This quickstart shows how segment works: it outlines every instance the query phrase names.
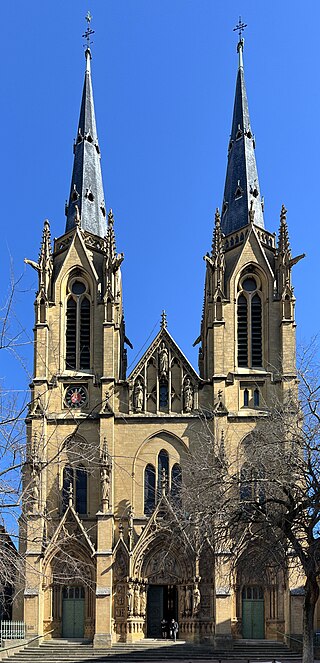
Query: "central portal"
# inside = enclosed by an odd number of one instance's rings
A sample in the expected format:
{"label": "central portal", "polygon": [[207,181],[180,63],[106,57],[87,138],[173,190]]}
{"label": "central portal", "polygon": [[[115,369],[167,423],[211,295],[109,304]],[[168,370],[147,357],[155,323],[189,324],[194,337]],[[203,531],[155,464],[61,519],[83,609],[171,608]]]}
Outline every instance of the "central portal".
{"label": "central portal", "polygon": [[178,596],[177,587],[174,585],[149,585],[147,592],[147,638],[162,638],[161,627],[161,620],[164,618],[169,623],[173,617],[177,621],[178,613]]}

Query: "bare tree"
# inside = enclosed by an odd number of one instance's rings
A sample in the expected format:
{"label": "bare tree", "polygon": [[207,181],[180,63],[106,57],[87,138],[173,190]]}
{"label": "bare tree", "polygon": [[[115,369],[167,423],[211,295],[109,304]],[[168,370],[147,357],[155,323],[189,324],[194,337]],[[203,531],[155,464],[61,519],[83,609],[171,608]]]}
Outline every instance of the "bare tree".
{"label": "bare tree", "polygon": [[231,575],[244,564],[247,575],[262,577],[266,573],[276,574],[284,570],[286,574],[294,572],[301,580],[304,595],[303,610],[303,663],[311,663],[314,659],[314,615],[319,593],[318,581],[320,553],[319,523],[320,519],[320,373],[313,342],[301,357],[299,376],[299,395],[288,390],[283,402],[274,402],[266,409],[265,416],[257,418],[253,432],[240,443],[237,450],[233,449],[223,435],[221,421],[211,413],[202,414],[203,423],[197,441],[184,463],[181,518],[185,517],[185,527],[195,532],[200,528],[216,552],[226,556]]}

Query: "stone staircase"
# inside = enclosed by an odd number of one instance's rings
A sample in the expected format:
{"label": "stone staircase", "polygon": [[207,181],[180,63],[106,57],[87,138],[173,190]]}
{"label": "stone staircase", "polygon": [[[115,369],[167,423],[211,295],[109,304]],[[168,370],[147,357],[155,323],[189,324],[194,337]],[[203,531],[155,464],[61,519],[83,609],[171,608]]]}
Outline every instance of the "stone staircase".
{"label": "stone staircase", "polygon": [[235,642],[232,650],[214,649],[212,645],[195,645],[181,641],[175,642],[147,639],[133,644],[118,643],[109,649],[93,649],[92,644],[76,641],[59,641],[53,640],[44,642],[39,646],[30,646],[16,654],[10,659],[15,663],[58,663],[136,663],[145,662],[156,663],[162,661],[184,661],[188,663],[197,662],[214,661],[218,663],[223,661],[268,662],[268,663],[301,660],[301,655],[293,652],[280,643],[272,641],[261,640],[249,641],[240,640]]}

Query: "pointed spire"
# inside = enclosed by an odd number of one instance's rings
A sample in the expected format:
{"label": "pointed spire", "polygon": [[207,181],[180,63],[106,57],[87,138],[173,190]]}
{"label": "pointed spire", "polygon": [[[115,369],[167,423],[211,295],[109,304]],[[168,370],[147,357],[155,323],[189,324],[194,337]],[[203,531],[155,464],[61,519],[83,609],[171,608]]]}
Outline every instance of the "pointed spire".
{"label": "pointed spire", "polygon": [[115,259],[116,253],[116,244],[114,226],[114,218],[113,211],[110,207],[108,214],[107,230],[106,237],[107,255],[110,260],[111,265]]}
{"label": "pointed spire", "polygon": [[220,257],[223,253],[222,233],[221,230],[221,220],[219,208],[217,208],[215,214],[215,224],[213,233],[212,246],[212,258]]}
{"label": "pointed spire", "polygon": [[255,155],[255,141],[251,130],[247,97],[244,77],[243,56],[244,40],[240,37],[237,47],[239,59],[232,124],[228,155],[228,160],[223,202],[221,227],[224,234],[228,234],[245,226],[254,218],[254,224],[264,228],[263,211]]}
{"label": "pointed spire", "polygon": [[74,146],[74,161],[70,192],[69,203],[66,207],[66,232],[78,225],[83,229],[101,237],[106,235],[106,224],[105,220],[106,214],[100,160],[100,152],[97,135],[91,77],[91,51],[88,45],[85,52],[86,66],[77,137]]}
{"label": "pointed spire", "polygon": [[280,214],[280,226],[279,231],[278,248],[279,254],[285,256],[289,256],[291,259],[290,245],[289,238],[288,227],[286,219],[287,211],[283,203]]}

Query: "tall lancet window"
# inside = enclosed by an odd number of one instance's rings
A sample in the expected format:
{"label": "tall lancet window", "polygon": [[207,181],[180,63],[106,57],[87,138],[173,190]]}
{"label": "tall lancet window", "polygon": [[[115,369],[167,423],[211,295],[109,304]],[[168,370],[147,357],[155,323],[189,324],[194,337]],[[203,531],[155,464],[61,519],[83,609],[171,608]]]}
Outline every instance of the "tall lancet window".
{"label": "tall lancet window", "polygon": [[83,281],[79,280],[73,280],[69,285],[69,295],[67,300],[66,313],[66,369],[89,369],[91,363],[90,359],[91,313],[91,309],[87,284]]}
{"label": "tall lancet window", "polygon": [[237,342],[238,364],[239,367],[257,368],[262,366],[263,361],[262,352],[262,298],[260,281],[256,276],[248,275],[240,281],[237,303]]}

